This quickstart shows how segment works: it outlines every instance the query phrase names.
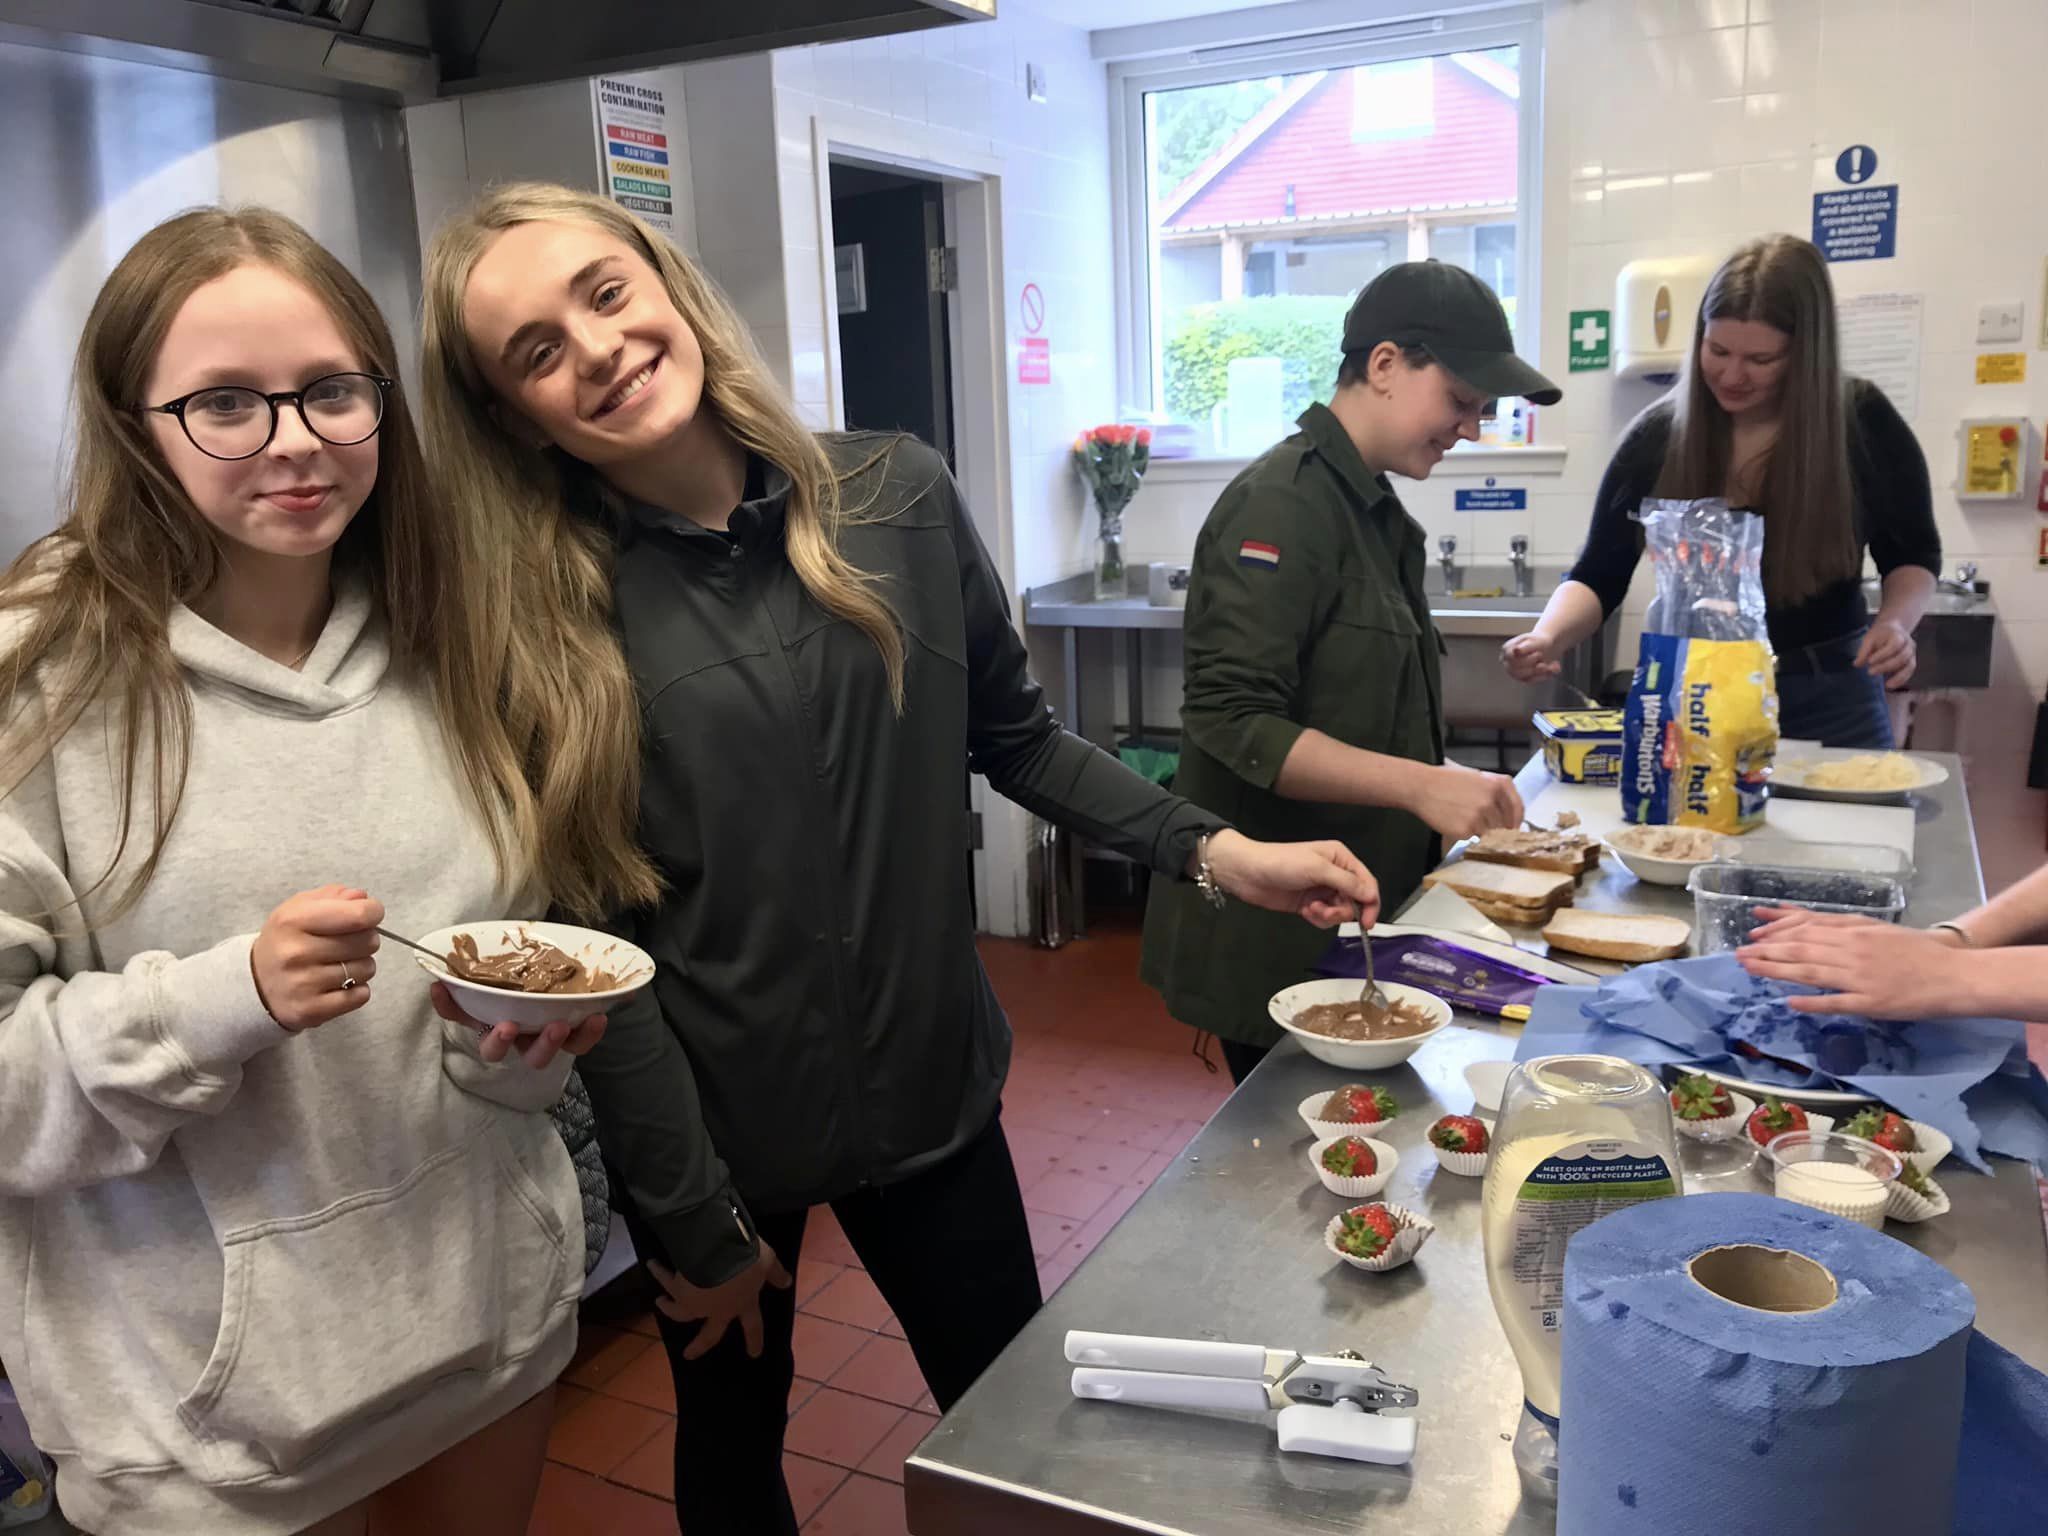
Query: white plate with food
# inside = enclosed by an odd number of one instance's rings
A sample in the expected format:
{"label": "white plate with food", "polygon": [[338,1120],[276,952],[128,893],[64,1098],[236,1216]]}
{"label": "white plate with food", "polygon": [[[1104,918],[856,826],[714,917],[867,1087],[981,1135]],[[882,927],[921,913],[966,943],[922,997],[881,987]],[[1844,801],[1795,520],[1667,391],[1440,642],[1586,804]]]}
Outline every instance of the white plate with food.
{"label": "white plate with food", "polygon": [[654,961],[643,949],[601,931],[545,921],[494,921],[456,925],[420,936],[417,947],[445,958],[437,965],[421,953],[414,956],[421,969],[447,985],[464,1012],[486,1024],[511,1023],[522,1033],[533,1033],[561,1019],[581,1020],[640,990],[654,977]]}
{"label": "white plate with food", "polygon": [[1639,880],[1656,885],[1684,887],[1693,868],[1712,859],[1721,835],[1710,828],[1656,825],[1635,825],[1607,834],[1605,845]]}
{"label": "white plate with food", "polygon": [[1848,749],[1820,748],[1780,757],[1774,765],[1771,778],[1772,789],[1804,797],[1854,803],[1889,803],[1947,782],[1950,773],[1944,766],[1924,757],[1898,752],[1875,753]]}
{"label": "white plate with food", "polygon": [[1291,986],[1271,997],[1268,1015],[1318,1060],[1340,1068],[1369,1071],[1387,1069],[1405,1062],[1425,1041],[1452,1022],[1451,1005],[1419,988],[1395,983],[1381,983],[1393,1012],[1384,1020],[1366,1020],[1359,1006],[1363,983],[1352,978],[1324,978]]}

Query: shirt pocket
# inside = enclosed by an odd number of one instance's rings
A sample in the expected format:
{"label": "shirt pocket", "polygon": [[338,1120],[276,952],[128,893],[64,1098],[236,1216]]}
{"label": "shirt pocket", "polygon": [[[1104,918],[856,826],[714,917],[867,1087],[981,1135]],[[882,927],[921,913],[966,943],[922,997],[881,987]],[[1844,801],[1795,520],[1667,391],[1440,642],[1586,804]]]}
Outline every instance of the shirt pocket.
{"label": "shirt pocket", "polygon": [[1365,750],[1413,755],[1409,737],[1419,727],[1426,731],[1427,707],[1420,671],[1421,627],[1402,595],[1377,584],[1351,578],[1342,583],[1328,621],[1309,660],[1305,684],[1310,709],[1304,722]]}
{"label": "shirt pocket", "polygon": [[356,1195],[310,1215],[265,1222],[226,1234],[220,1324],[214,1349],[197,1383],[178,1405],[178,1416],[199,1443],[201,1481],[226,1486],[293,1472],[337,1438],[395,1411],[450,1377],[487,1375],[529,1354],[542,1343],[558,1309],[575,1301],[565,1234],[555,1210],[495,1127],[474,1141],[435,1156],[397,1186]]}

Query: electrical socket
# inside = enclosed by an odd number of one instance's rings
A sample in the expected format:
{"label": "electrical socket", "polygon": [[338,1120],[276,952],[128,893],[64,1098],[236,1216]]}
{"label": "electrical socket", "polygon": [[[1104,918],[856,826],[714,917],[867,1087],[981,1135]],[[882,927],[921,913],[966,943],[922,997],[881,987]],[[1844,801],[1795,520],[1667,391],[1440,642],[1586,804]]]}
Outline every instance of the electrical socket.
{"label": "electrical socket", "polygon": [[1986,305],[1980,308],[1977,331],[1977,341],[1980,346],[2004,343],[2019,343],[2023,338],[2024,306],[2019,300]]}
{"label": "electrical socket", "polygon": [[1046,103],[1048,96],[1046,72],[1043,65],[1027,62],[1025,67],[1027,92],[1028,99],[1035,103]]}

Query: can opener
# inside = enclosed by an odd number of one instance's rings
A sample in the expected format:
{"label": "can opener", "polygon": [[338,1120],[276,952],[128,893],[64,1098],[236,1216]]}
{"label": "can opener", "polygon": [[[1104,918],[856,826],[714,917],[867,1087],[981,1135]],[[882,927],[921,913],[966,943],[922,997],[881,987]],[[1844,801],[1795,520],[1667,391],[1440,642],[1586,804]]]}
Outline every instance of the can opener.
{"label": "can opener", "polygon": [[1066,1333],[1065,1358],[1075,1366],[1071,1386],[1075,1397],[1153,1406],[1277,1412],[1279,1449],[1395,1465],[1412,1461],[1418,1435],[1415,1418],[1380,1416],[1383,1408],[1414,1408],[1420,1400],[1416,1389],[1392,1382],[1380,1368],[1351,1349],[1314,1355],[1247,1344],[1127,1335],[1074,1330]]}

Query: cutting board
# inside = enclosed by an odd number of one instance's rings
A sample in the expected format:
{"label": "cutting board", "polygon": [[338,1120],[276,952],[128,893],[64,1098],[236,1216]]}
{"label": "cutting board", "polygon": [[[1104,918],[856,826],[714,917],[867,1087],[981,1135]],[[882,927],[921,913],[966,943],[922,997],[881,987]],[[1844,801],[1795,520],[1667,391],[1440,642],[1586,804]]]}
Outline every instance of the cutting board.
{"label": "cutting board", "polygon": [[[1765,827],[1775,833],[1797,841],[1880,845],[1899,849],[1911,860],[1914,855],[1916,818],[1911,806],[1887,806],[1771,798],[1766,805]],[[1524,809],[1527,819],[1539,826],[1553,826],[1560,810],[1578,813],[1583,831],[1600,838],[1624,827],[1618,788],[1610,786],[1551,784]]]}

